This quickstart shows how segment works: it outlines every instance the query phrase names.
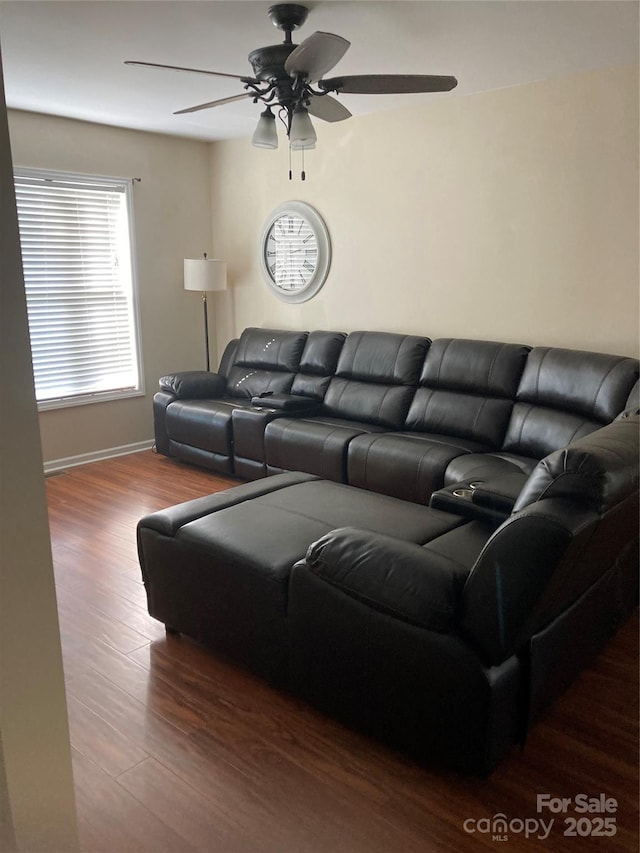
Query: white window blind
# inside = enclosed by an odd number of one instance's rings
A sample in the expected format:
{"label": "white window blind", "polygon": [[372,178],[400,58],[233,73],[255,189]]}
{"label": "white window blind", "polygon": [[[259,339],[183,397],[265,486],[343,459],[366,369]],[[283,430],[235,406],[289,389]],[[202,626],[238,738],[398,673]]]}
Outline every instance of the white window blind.
{"label": "white window blind", "polygon": [[132,264],[131,181],[125,180],[17,169],[14,174],[37,402],[47,407],[129,395],[141,392],[137,325],[137,310]]}

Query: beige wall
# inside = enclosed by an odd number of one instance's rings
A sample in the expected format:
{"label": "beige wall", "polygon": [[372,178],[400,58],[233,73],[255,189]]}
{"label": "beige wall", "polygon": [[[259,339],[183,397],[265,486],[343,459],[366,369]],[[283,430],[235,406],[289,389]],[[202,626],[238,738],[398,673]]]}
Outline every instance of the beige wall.
{"label": "beige wall", "polygon": [[[220,295],[218,337],[227,338],[249,325],[300,328],[396,330],[440,336],[462,336],[581,348],[638,355],[638,68],[601,71],[466,97],[440,95],[425,106],[356,118],[330,126],[317,120],[318,146],[306,159],[307,182],[287,181],[288,161],[283,139],[277,152],[255,150],[245,141],[220,142],[212,146],[213,225],[219,251],[229,259],[233,293]],[[314,205],[326,219],[333,243],[333,262],[326,285],[314,299],[300,306],[282,303],[262,285],[257,248],[264,220],[276,204],[295,198]]]}
{"label": "beige wall", "polygon": [[40,414],[44,461],[56,460],[145,441],[153,438],[151,400],[160,375],[178,369],[204,368],[204,339],[201,296],[183,291],[182,258],[199,256],[206,251],[213,257],[210,203],[209,144],[23,112],[9,111],[9,124],[14,163],[23,166],[73,171],[94,174],[142,178],[134,187],[134,204],[146,397],[46,411]]}

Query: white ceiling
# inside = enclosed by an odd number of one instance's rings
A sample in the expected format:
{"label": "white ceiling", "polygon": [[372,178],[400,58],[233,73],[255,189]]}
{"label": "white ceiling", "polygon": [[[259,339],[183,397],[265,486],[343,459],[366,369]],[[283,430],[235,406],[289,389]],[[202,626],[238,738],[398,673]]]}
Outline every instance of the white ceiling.
{"label": "white ceiling", "polygon": [[[251,49],[282,41],[283,34],[272,26],[266,12],[272,2],[247,0],[160,0],[72,0],[68,2],[28,0],[0,2],[0,36],[8,107],[208,140],[251,135],[261,107],[248,100],[197,113],[174,117],[172,111],[243,91],[238,80],[124,66],[123,61],[129,59],[187,66],[243,75],[252,73],[246,57]],[[457,77],[460,85],[451,93],[401,96],[342,96],[341,100],[355,115],[443,98],[452,98],[577,72],[638,62],[638,1],[626,0],[400,0],[312,0],[303,4],[311,10],[305,26],[293,35],[297,44],[316,30],[335,32],[353,43],[330,77],[336,74],[401,73],[451,74]]]}

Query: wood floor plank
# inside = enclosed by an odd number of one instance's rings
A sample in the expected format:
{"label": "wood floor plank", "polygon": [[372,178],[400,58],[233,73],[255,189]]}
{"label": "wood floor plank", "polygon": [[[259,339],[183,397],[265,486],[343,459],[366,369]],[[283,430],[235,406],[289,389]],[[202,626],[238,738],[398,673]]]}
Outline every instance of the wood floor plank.
{"label": "wood floor plank", "polygon": [[[96,612],[114,626],[116,633],[121,625],[133,632],[134,635],[141,636],[147,641],[165,638],[165,627],[149,615],[147,609],[121,596],[113,590],[108,590],[108,581],[93,583],[87,579],[83,579],[80,584],[61,585],[58,592],[59,606],[65,605],[72,608],[91,606],[92,612]],[[127,651],[131,650],[141,644],[137,644]]]}
{"label": "wood floor plank", "polygon": [[225,853],[252,853],[254,841],[246,836],[233,811],[216,807],[216,803],[206,798],[195,789],[185,783],[167,768],[154,759],[149,759],[119,776],[119,783],[159,818],[169,825],[184,839],[198,850]]}
{"label": "wood floor plank", "polygon": [[236,481],[145,452],[76,468],[47,480],[52,540],[70,718],[82,853],[190,853],[194,850],[225,853],[385,853],[447,853],[497,849],[491,834],[464,831],[465,821],[487,820],[502,812],[510,819],[535,819],[537,793],[573,798],[579,793],[617,798],[616,835],[610,838],[564,836],[562,816],[557,816],[550,838],[542,839],[511,832],[504,847],[512,851],[578,853],[585,851],[638,852],[638,615],[634,615],[592,665],[531,731],[524,750],[516,748],[488,779],[471,778],[427,768],[345,727],[221,659],[187,638],[166,637],[161,625],[149,619],[135,551],[135,528],[141,514],[236,485]]}
{"label": "wood floor plank", "polygon": [[76,750],[72,750],[74,776],[80,840],[82,853],[194,853],[197,848],[193,848],[186,839],[180,836],[157,815],[150,811],[123,787]]}
{"label": "wood floor plank", "polygon": [[[201,726],[201,716],[190,706],[182,703],[180,695],[168,684],[153,673],[136,666],[132,663],[131,667],[119,666],[117,671],[111,668],[109,679],[94,671],[81,675],[69,682],[67,690],[93,709],[124,733],[128,735],[128,727],[132,727],[134,739],[144,737],[147,724],[146,716],[150,713],[173,725],[179,732],[188,733],[198,731]],[[118,725],[108,718],[108,713],[120,715]],[[120,687],[124,682],[126,689]]]}
{"label": "wood floor plank", "polygon": [[74,601],[70,601],[68,597],[61,593],[58,597],[58,610],[62,631],[67,623],[77,630],[83,631],[88,635],[98,638],[106,644],[122,652],[132,651],[148,643],[150,638],[121,623],[111,619],[99,611],[88,602],[84,603],[81,610]]}
{"label": "wood floor plank", "polygon": [[67,703],[71,742],[74,748],[112,777],[116,777],[148,758],[148,754],[133,740],[124,735],[103,720],[101,716],[90,709],[70,694]]}

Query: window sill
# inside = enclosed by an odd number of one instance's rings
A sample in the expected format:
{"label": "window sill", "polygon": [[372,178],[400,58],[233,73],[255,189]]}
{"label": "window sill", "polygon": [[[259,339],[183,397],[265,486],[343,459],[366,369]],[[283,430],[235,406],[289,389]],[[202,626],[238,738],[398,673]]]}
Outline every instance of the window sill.
{"label": "window sill", "polygon": [[68,397],[38,402],[37,405],[38,412],[48,411],[52,410],[107,402],[145,396],[145,392],[143,388],[124,391],[105,392],[90,394],[74,397]]}

